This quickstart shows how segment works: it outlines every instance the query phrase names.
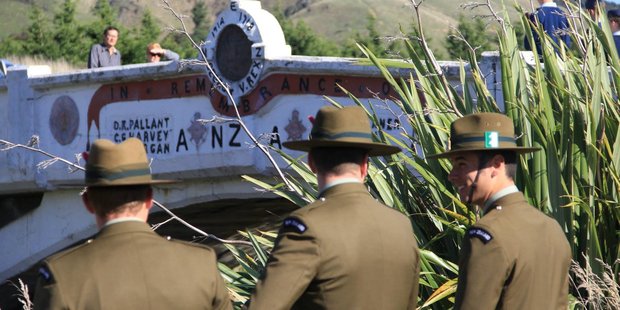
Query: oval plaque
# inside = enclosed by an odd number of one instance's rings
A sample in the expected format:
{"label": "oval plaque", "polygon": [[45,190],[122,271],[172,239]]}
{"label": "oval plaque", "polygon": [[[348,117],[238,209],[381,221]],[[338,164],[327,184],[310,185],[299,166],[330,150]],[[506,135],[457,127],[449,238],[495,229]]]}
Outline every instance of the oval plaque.
{"label": "oval plaque", "polygon": [[54,138],[59,144],[64,145],[70,144],[76,136],[79,125],[79,112],[76,104],[71,97],[65,95],[56,99],[52,107],[49,120],[49,124],[51,132]]}

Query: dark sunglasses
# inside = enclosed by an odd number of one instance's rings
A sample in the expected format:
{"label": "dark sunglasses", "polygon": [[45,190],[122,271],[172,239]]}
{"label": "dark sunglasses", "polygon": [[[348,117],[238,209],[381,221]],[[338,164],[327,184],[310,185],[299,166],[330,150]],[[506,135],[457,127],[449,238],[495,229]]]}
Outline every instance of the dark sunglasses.
{"label": "dark sunglasses", "polygon": [[155,56],[162,57],[163,55],[164,54],[156,53],[150,53],[149,52],[150,56]]}

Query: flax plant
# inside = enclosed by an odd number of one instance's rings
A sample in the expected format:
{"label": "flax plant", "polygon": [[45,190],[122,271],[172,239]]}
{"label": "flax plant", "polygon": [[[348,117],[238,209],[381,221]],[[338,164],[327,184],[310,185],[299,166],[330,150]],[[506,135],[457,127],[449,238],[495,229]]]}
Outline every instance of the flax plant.
{"label": "flax plant", "polygon": [[[376,58],[368,49],[360,46],[369,59],[382,73],[399,97],[393,99],[401,110],[394,113],[413,132],[401,131],[400,135],[391,136],[377,127],[376,140],[397,145],[403,149],[403,153],[372,159],[366,184],[373,196],[410,217],[414,233],[421,249],[420,309],[448,309],[453,305],[458,273],[458,252],[464,232],[479,216],[478,212],[462,203],[446,178],[451,167],[447,160],[427,160],[424,154],[435,154],[448,148],[449,124],[462,115],[477,112],[504,112],[514,120],[519,145],[542,148],[539,152],[522,156],[516,182],[531,204],[559,222],[569,240],[577,266],[594,274],[617,282],[620,236],[620,212],[618,193],[620,186],[620,106],[617,102],[620,88],[620,63],[607,22],[603,16],[600,26],[577,8],[569,5],[572,47],[556,44],[522,14],[522,21],[529,40],[533,40],[531,32],[538,32],[542,41],[542,49],[533,51],[534,63],[527,63],[518,49],[517,35],[507,16],[498,20],[499,58],[498,79],[501,83],[503,101],[498,103],[487,87],[488,72],[482,72],[472,46],[469,59],[462,62],[460,70],[461,83],[457,86],[450,85],[441,67],[425,43],[424,32],[420,29],[420,39],[404,40],[409,54],[403,63]],[[242,251],[232,245],[228,246],[239,261],[239,266],[228,270],[227,279],[237,280],[238,306],[247,299],[273,244],[275,233],[246,233],[254,245],[252,255]],[[245,179],[303,206],[316,198],[316,180],[303,160],[280,153],[289,166],[288,174],[294,190],[290,191],[280,182],[269,184],[247,177]],[[606,287],[600,290],[583,290],[585,278],[573,268],[571,274],[571,308],[591,308],[589,298],[604,299],[606,295],[618,297],[617,286],[606,282]],[[390,72],[391,65],[411,69],[409,78],[395,78]],[[369,121],[379,124],[373,105],[368,111]],[[360,106],[364,103],[348,92],[350,97]]]}

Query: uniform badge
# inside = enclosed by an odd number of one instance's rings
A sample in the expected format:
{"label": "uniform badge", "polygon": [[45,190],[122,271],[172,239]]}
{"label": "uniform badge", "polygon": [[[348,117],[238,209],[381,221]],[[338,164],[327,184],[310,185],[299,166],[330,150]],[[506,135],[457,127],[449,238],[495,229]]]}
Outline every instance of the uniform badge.
{"label": "uniform badge", "polygon": [[487,131],[484,136],[485,138],[485,148],[498,148],[499,146],[499,135],[497,131]]}
{"label": "uniform badge", "polygon": [[486,230],[481,228],[475,227],[469,229],[467,233],[470,238],[473,237],[480,239],[484,244],[486,244],[492,240],[493,236]]}
{"label": "uniform badge", "polygon": [[54,279],[53,275],[47,266],[43,266],[39,268],[39,275],[45,282],[49,284],[54,283]]}
{"label": "uniform badge", "polygon": [[291,217],[284,219],[281,230],[283,232],[289,232],[304,233],[307,229],[306,225],[299,219]]}

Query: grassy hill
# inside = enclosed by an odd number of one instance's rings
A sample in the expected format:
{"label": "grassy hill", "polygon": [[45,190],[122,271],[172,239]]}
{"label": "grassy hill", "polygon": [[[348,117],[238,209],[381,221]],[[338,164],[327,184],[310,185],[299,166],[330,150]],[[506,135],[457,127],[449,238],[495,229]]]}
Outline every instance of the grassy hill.
{"label": "grassy hill", "polygon": [[[285,11],[294,20],[302,20],[318,33],[335,42],[342,42],[356,32],[364,33],[369,15],[375,17],[377,22],[377,29],[384,35],[399,36],[399,26],[409,32],[412,23],[417,23],[416,16],[410,0],[261,0],[263,8],[273,12],[279,9]],[[426,34],[431,40],[430,44],[436,50],[444,54],[443,43],[450,27],[456,27],[459,14],[470,16],[488,14],[488,10],[481,8],[474,10],[466,10],[460,6],[472,0],[415,0],[416,3],[422,2],[420,12]],[[3,25],[3,30],[0,34],[0,40],[8,35],[23,32],[29,23],[28,13],[32,3],[42,7],[51,17],[60,6],[63,0],[2,0],[3,8],[0,12],[0,19]],[[161,0],[109,0],[119,13],[119,22],[127,26],[138,24],[145,9],[149,11],[164,25],[177,25],[178,23],[167,10],[163,9]],[[92,18],[90,12],[97,0],[78,0],[77,5],[77,15],[79,20],[87,21]],[[196,0],[168,0],[178,12],[189,16]],[[228,0],[205,0],[212,20],[228,4]],[[516,12],[513,8],[515,2],[527,8],[531,7],[531,0],[506,0],[507,10],[512,17],[516,16]],[[501,11],[503,0],[492,0],[491,3],[496,11]],[[191,20],[187,19],[187,25],[192,28]]]}

